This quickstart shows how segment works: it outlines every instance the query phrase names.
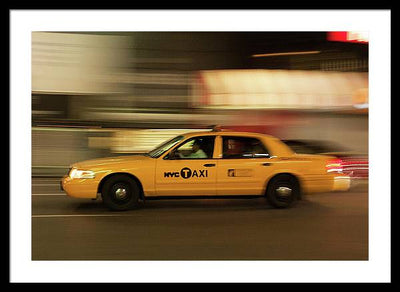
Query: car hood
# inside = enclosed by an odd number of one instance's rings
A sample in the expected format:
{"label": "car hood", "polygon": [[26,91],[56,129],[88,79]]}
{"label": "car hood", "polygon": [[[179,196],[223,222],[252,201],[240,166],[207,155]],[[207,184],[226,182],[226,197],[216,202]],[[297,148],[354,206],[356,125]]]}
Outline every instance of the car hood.
{"label": "car hood", "polygon": [[112,165],[116,165],[135,162],[139,163],[145,161],[152,160],[153,158],[143,155],[131,155],[127,156],[123,156],[109,157],[87,160],[83,161],[72,164],[71,167],[73,167],[88,170],[95,170],[100,169],[111,166]]}

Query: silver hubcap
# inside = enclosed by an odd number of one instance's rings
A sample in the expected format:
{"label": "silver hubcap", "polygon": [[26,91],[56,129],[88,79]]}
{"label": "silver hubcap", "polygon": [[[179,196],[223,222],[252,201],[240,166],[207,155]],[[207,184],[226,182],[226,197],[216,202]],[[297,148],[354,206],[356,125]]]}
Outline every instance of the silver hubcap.
{"label": "silver hubcap", "polygon": [[122,188],[118,188],[115,192],[116,198],[120,199],[124,199],[126,197],[127,193],[126,189]]}
{"label": "silver hubcap", "polygon": [[282,187],[277,188],[276,191],[277,192],[279,196],[284,196],[282,197],[290,196],[292,191],[292,189],[289,189],[291,188],[280,186]]}

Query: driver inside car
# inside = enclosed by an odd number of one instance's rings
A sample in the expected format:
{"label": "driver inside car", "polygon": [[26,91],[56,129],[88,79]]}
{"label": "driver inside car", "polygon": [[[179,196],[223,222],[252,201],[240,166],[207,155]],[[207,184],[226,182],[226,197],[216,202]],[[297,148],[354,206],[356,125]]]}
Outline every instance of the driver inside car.
{"label": "driver inside car", "polygon": [[194,143],[193,143],[191,152],[187,155],[183,155],[182,153],[179,153],[180,158],[208,158],[207,154],[201,149],[199,141],[195,140]]}

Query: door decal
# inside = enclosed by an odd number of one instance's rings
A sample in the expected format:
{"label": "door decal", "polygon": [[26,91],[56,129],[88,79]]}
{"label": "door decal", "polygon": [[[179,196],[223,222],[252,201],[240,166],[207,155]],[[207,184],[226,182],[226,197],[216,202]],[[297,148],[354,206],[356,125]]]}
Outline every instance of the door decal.
{"label": "door decal", "polygon": [[227,175],[229,176],[227,177],[250,177],[254,176],[254,171],[251,169],[228,169]]}
{"label": "door decal", "polygon": [[194,178],[196,177],[198,178],[205,177],[203,178],[208,177],[208,170],[204,169],[205,170],[193,170],[193,171],[189,168],[187,167],[183,167],[180,172],[164,172],[164,178],[182,177],[184,179]]}

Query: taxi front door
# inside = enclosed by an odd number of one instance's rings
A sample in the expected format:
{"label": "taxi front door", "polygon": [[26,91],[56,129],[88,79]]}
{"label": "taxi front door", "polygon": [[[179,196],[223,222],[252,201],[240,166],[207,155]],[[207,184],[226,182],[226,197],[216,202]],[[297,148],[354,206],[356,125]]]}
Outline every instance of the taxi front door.
{"label": "taxi front door", "polygon": [[217,159],[213,159],[213,150],[211,150],[210,158],[185,158],[169,157],[172,155],[167,155],[163,158],[159,159],[156,164],[156,173],[155,177],[156,193],[157,196],[212,196],[216,195],[217,167]]}
{"label": "taxi front door", "polygon": [[212,159],[170,160],[168,159],[157,161],[156,170],[156,190],[157,196],[211,196],[216,195],[217,162]]}

